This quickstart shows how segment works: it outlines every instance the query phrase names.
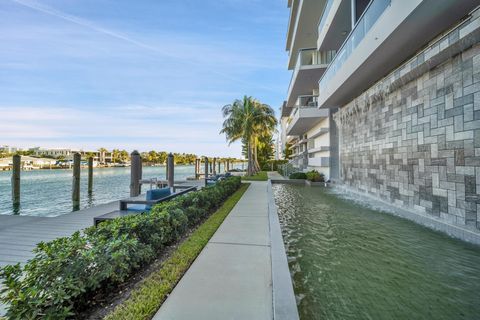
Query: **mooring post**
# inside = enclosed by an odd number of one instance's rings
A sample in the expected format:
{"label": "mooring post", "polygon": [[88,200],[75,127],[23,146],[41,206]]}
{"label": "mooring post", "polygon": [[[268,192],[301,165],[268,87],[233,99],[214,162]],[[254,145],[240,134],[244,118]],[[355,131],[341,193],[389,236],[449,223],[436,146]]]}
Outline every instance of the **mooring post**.
{"label": "mooring post", "polygon": [[208,173],[209,163],[208,158],[206,157],[204,158],[205,164],[205,174],[204,172],[205,180],[205,186],[207,186]]}
{"label": "mooring post", "polygon": [[197,168],[198,170],[197,161],[199,159],[195,159],[195,164],[194,162],[195,169],[194,167],[195,173],[195,179],[199,178],[198,177],[198,172]]}
{"label": "mooring post", "polygon": [[74,207],[78,207],[80,203],[80,167],[81,157],[80,153],[75,153],[73,156],[73,173],[72,194],[72,199],[73,205]]}
{"label": "mooring post", "polygon": [[196,159],[197,173],[196,179],[199,179],[200,178],[201,170],[201,159]]}
{"label": "mooring post", "polygon": [[20,184],[21,162],[21,156],[19,155],[14,155],[13,158],[12,175],[11,179],[12,187],[12,199],[13,205],[19,205],[20,203]]}
{"label": "mooring post", "polygon": [[141,157],[138,151],[134,150],[131,154],[131,173],[130,192],[130,196],[133,197],[140,195],[141,191],[140,182],[142,175],[142,168]]}
{"label": "mooring post", "polygon": [[93,157],[89,157],[88,160],[88,193],[91,194],[92,194],[93,190]]}
{"label": "mooring post", "polygon": [[171,188],[175,187],[174,186],[174,157],[172,153],[169,153],[168,156],[167,160],[168,174],[168,186]]}

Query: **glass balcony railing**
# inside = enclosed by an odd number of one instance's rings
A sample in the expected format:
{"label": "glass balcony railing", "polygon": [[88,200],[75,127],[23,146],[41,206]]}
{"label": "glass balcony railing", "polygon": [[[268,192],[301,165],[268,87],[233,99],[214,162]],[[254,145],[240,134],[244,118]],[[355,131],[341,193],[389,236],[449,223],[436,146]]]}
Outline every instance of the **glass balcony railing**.
{"label": "glass balcony railing", "polygon": [[328,51],[319,51],[315,48],[311,48],[307,49],[300,49],[299,52],[295,68],[296,70],[302,66],[311,65],[326,65],[330,63],[333,59],[336,53],[334,50]]}
{"label": "glass balcony railing", "polygon": [[328,0],[326,4],[322,13],[321,18],[318,25],[318,33],[319,35],[325,26],[326,20],[333,4],[334,0]]}
{"label": "glass balcony railing", "polygon": [[302,108],[315,107],[315,109],[318,105],[318,96],[312,95],[304,95],[298,97],[296,102],[295,105],[296,108]]}
{"label": "glass balcony railing", "polygon": [[294,71],[292,75],[289,88],[291,89],[294,80],[299,71],[302,66],[328,65],[334,58],[336,54],[336,50],[324,51],[319,51],[315,48],[310,48],[306,49],[300,49],[298,54],[296,63]]}
{"label": "glass balcony railing", "polygon": [[372,0],[356,24],[354,28],[350,33],[335,57],[323,75],[319,82],[319,88],[320,92],[324,91],[329,82],[340,69],[345,62],[351,55],[354,50],[379,18],[391,3],[391,0]]}

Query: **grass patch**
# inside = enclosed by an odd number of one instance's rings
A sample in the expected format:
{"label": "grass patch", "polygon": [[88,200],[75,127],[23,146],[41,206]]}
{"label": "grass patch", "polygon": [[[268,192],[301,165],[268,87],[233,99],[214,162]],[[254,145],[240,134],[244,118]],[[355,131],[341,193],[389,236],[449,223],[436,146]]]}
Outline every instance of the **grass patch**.
{"label": "grass patch", "polygon": [[244,181],[266,181],[268,180],[268,176],[266,171],[259,171],[258,173],[252,176],[243,176],[242,179]]}
{"label": "grass patch", "polygon": [[162,265],[160,269],[149,276],[144,280],[140,287],[132,292],[129,298],[103,319],[109,320],[126,319],[151,319],[163,303],[168,295],[173,289],[224,220],[248,188],[249,184],[242,184],[242,186],[231,196],[225,201],[223,205],[192,233],[190,237],[185,240]]}

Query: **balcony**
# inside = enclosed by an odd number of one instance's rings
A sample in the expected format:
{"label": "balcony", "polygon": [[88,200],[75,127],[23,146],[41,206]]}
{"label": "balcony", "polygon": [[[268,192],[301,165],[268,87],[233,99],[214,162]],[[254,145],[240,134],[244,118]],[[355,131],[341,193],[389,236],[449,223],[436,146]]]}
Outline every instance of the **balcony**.
{"label": "balcony", "polygon": [[329,167],[330,165],[330,158],[328,157],[315,157],[313,158],[308,158],[308,164],[309,166],[322,167]]}
{"label": "balcony", "polygon": [[294,104],[298,96],[311,94],[313,90],[317,88],[318,82],[329,64],[332,60],[336,53],[335,51],[320,52],[313,48],[301,49],[299,52],[288,90],[286,107],[292,107]]}
{"label": "balcony", "polygon": [[292,113],[289,124],[286,131],[287,135],[292,136],[290,135],[296,136],[304,134],[307,131],[313,126],[318,123],[318,121],[329,116],[328,110],[324,109],[318,109],[316,102],[317,96],[301,96],[297,98],[297,103]]}
{"label": "balcony", "polygon": [[297,0],[292,2],[290,7],[291,9],[289,23],[287,34],[287,50],[289,53],[288,69],[294,69],[298,54],[301,48],[315,47],[318,36],[316,27],[321,15],[322,10],[325,6],[326,0]]}
{"label": "balcony", "polygon": [[308,149],[308,153],[311,154],[321,152],[326,152],[330,150],[330,147],[328,146],[320,146],[320,147]]}
{"label": "balcony", "polygon": [[340,49],[337,55],[319,82],[319,87],[320,91],[325,90],[326,85],[343,65],[348,58],[352,55],[352,53],[375,23],[378,19],[391,3],[391,0],[374,0],[368,7]]}
{"label": "balcony", "polygon": [[[362,14],[335,57],[319,81],[319,99],[318,103],[320,108],[333,108],[342,107],[366,90],[430,42],[434,37],[450,28],[478,5],[478,1],[466,0],[449,1],[445,0],[414,0],[410,1],[388,0],[372,0]],[[432,14],[432,8],[435,8],[435,14]]]}
{"label": "balcony", "polygon": [[328,0],[318,24],[318,31],[317,48],[320,50],[338,50],[344,42],[349,32],[352,28],[351,7],[351,0]]}

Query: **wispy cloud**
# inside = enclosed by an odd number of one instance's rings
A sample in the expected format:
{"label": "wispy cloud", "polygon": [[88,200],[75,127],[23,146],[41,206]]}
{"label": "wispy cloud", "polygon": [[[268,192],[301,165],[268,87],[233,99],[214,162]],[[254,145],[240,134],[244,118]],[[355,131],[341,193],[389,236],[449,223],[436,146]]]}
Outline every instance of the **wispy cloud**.
{"label": "wispy cloud", "polygon": [[[11,0],[0,2],[0,113],[2,120],[0,127],[0,144],[28,146],[33,144],[56,147],[73,146],[87,148],[98,146],[144,149],[148,148],[169,149],[173,151],[224,154],[241,153],[238,144],[227,149],[224,137],[218,134],[222,121],[220,110],[222,106],[245,94],[256,96],[276,108],[284,98],[289,77],[285,67],[283,47],[284,26],[278,25],[279,12],[287,11],[284,5],[266,1],[248,0],[247,4],[233,0],[220,3],[215,1],[163,2],[144,0],[132,3],[112,1]],[[274,18],[265,20],[267,10]],[[250,8],[242,10],[242,3]]]}

